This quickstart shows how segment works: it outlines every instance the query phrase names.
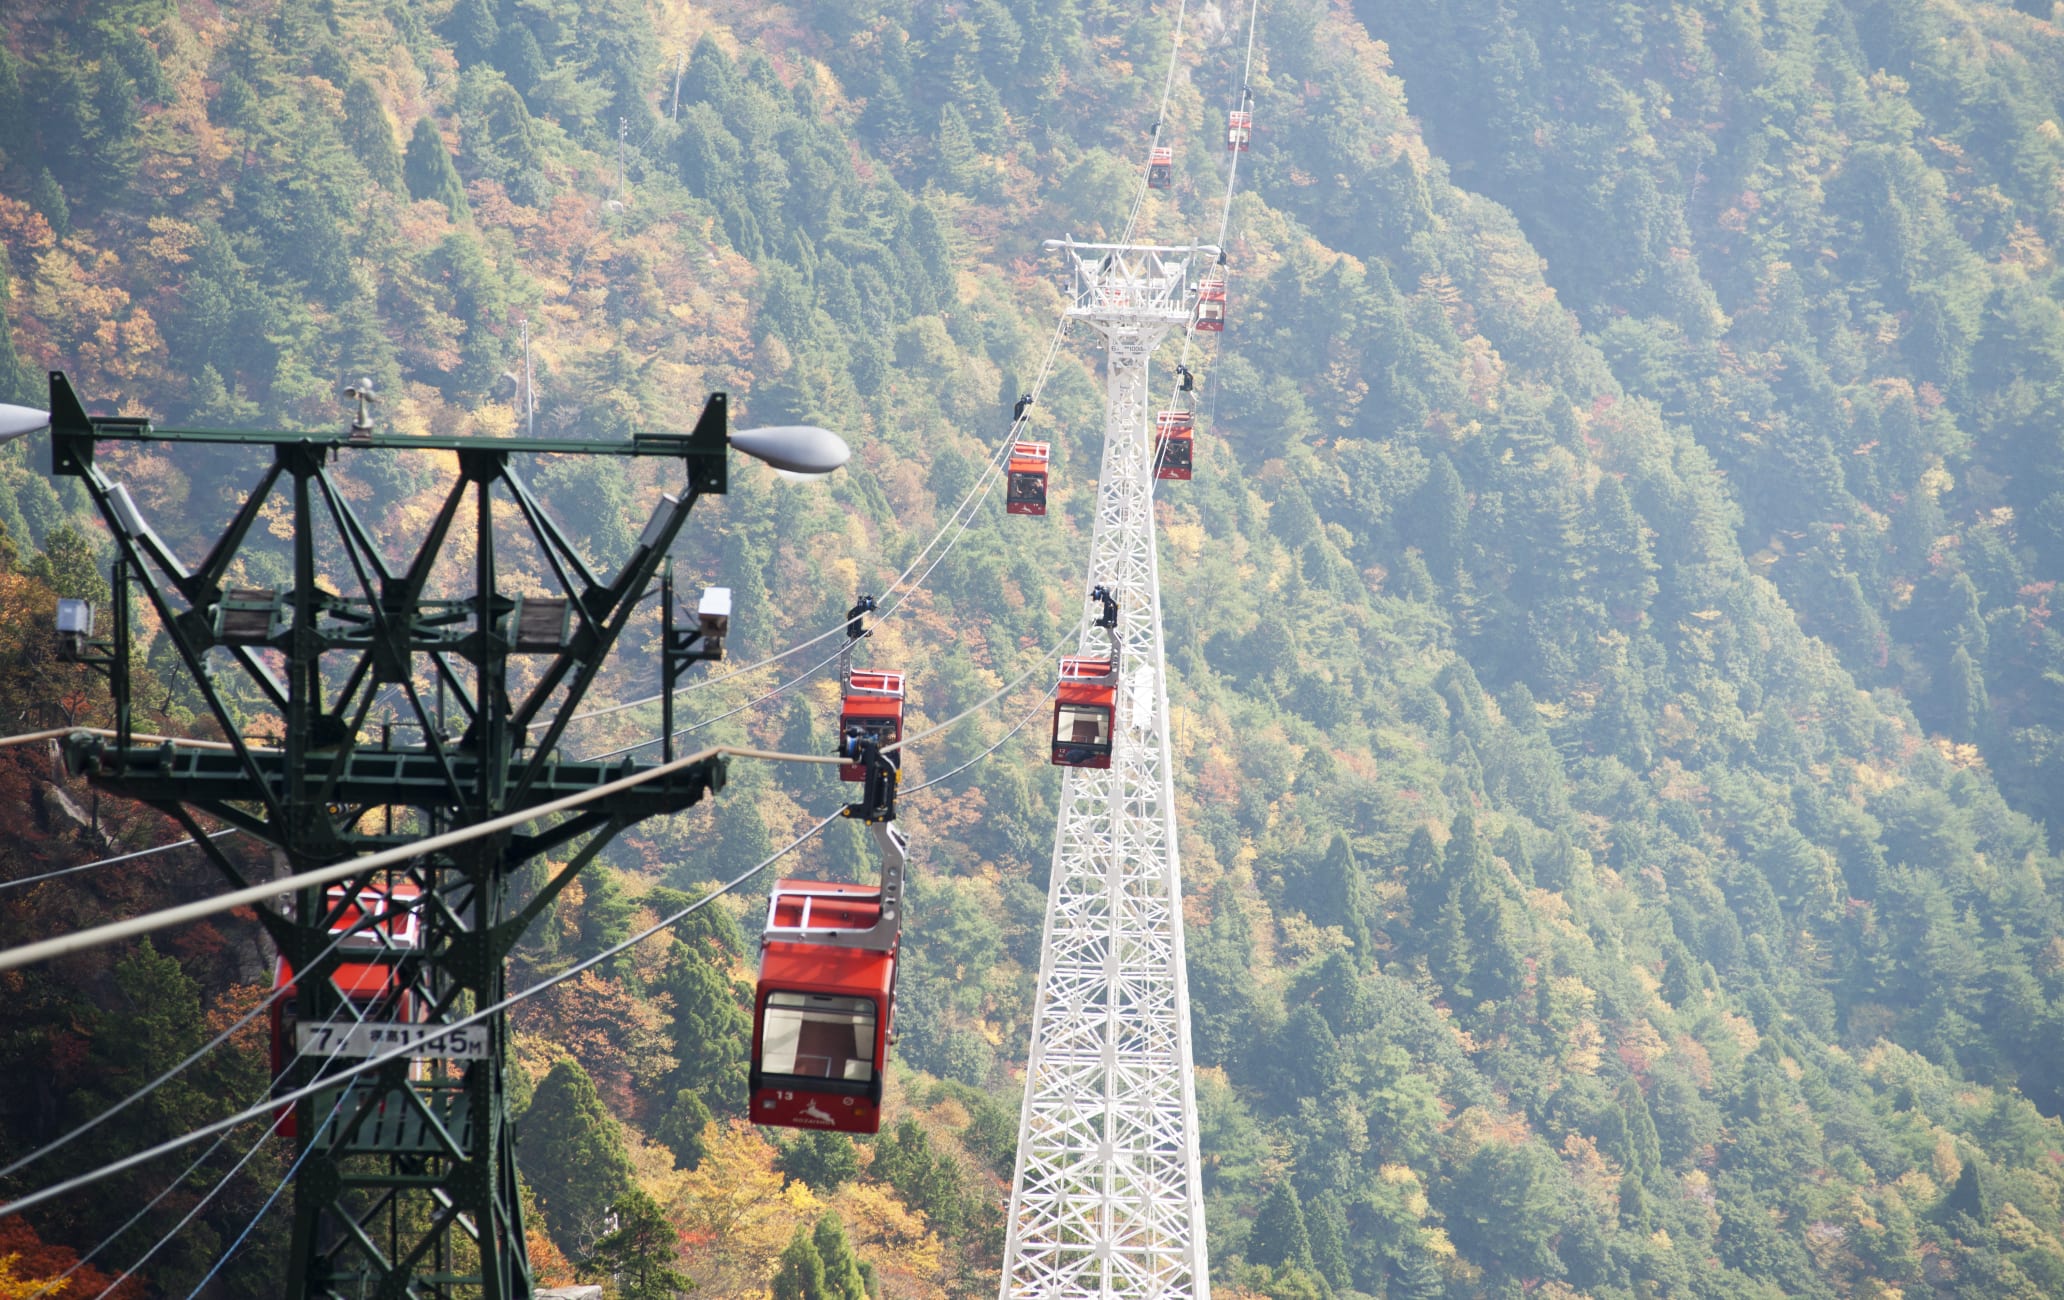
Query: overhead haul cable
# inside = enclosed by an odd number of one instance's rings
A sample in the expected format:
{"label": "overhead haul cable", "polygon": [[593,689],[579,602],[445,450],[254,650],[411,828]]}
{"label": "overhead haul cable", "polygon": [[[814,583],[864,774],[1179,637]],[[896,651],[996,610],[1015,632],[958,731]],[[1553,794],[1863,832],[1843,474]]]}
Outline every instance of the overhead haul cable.
{"label": "overhead haul cable", "polygon": [[[25,1299],[32,1300],[54,1293],[68,1279],[123,1236],[198,1170],[225,1145],[234,1129],[226,1129],[217,1135],[214,1142],[126,1221],[89,1250],[79,1255],[63,1273],[43,1281],[40,1289]],[[231,1167],[201,1199],[200,1204],[103,1289],[98,1295],[105,1296],[142,1266],[181,1231],[199,1209],[212,1199],[275,1132],[275,1125],[267,1124],[250,1150]],[[306,1049],[299,1050],[272,1075],[267,1087],[267,1095],[307,1053]],[[372,918],[363,918],[346,933],[355,932],[364,925],[378,923],[416,906],[421,900],[414,900],[405,908],[392,908]],[[83,1128],[1,1171],[0,1175],[13,1171],[82,1132]],[[196,1058],[198,1053],[145,1087],[144,1092],[154,1088]],[[334,1024],[349,1008],[341,1006],[321,1023]],[[231,1032],[252,1018],[248,1015],[231,1027]],[[272,999],[268,999],[252,1012],[266,1008]],[[97,1123],[112,1113],[112,1109],[91,1123]]]}
{"label": "overhead haul cable", "polygon": [[[203,1045],[107,1109],[33,1151],[0,1168],[0,1178],[8,1177],[84,1135],[155,1091],[223,1043],[285,996],[286,989],[277,988]],[[426,899],[420,895],[403,901],[388,896],[386,908],[376,913],[362,914],[357,922],[335,932],[330,942],[306,965],[314,970],[342,944],[368,928],[375,928],[422,906]]]}
{"label": "overhead haul cable", "polygon": [[[835,755],[810,755],[726,745],[717,746],[525,809],[334,864],[151,913],[0,951],[0,972],[138,936],[247,905],[263,902],[284,892],[325,886],[381,867],[397,865],[443,849],[519,827],[538,818],[572,809],[719,756],[816,765],[839,765],[847,760]],[[1065,645],[1065,636],[1010,683],[946,721],[882,748],[885,753],[900,750],[963,722],[1009,692]]]}
{"label": "overhead haul cable", "polygon": [[[322,1089],[404,1057],[414,1050],[414,1044],[404,1044],[350,1066],[319,1081],[277,1096],[220,1120],[214,1121],[148,1149],[114,1161],[0,1206],[0,1218],[27,1210],[63,1194],[82,1188],[201,1139],[219,1133],[285,1105],[291,1104]],[[680,910],[613,946],[533,985],[442,1027],[448,1032],[476,1024],[612,959],[663,930],[667,929],[755,877],[767,867],[818,834],[843,814],[834,813],[817,822],[762,861]],[[974,716],[1015,689],[1080,632],[1079,626],[1054,643],[1033,664],[1011,681],[953,717],[882,749],[885,753],[941,733]],[[273,883],[265,887],[266,892],[277,892],[280,888],[319,883],[310,877],[337,878],[334,867]],[[687,757],[623,780],[627,782],[648,780],[672,767],[697,761],[719,750],[711,750],[702,755]],[[28,949],[16,949],[0,955],[0,969],[38,959],[34,954],[21,961],[14,959]],[[357,859],[348,865],[362,871],[376,865],[371,859],[395,852],[391,850]],[[504,822],[553,810],[542,806],[528,814],[514,814],[493,821]],[[914,789],[921,789],[964,770],[970,763]],[[840,762],[839,758],[820,759],[814,756],[795,756],[811,762]],[[1001,746],[1000,740],[973,761],[978,761]],[[478,827],[468,829],[483,833],[492,823],[483,823]],[[592,798],[600,787],[582,794]],[[165,923],[169,924],[188,918],[181,916]],[[81,936],[97,933],[88,930]],[[754,755],[760,751],[744,751]],[[495,830],[508,828],[496,825]],[[171,910],[185,912],[186,908]]]}
{"label": "overhead haul cable", "polygon": [[[100,867],[117,864],[163,853],[197,844],[199,840],[189,837],[177,841],[16,879],[0,881],[0,891],[31,885]],[[212,840],[243,833],[242,828],[231,827],[209,833],[205,838]]]}
{"label": "overhead haul cable", "polygon": [[1166,120],[1179,63],[1182,33],[1186,12],[1186,0],[1178,0],[1178,7],[1171,40],[1168,68],[1164,81],[1164,87],[1152,129],[1148,165],[1143,171],[1119,242],[1122,246],[1131,244],[1134,231],[1151,187],[1149,183],[1152,164],[1152,148],[1159,145]]}
{"label": "overhead haul cable", "polygon": [[[416,1049],[414,1044],[403,1044],[350,1066],[319,1081],[282,1094],[144,1150],[0,1205],[0,1218],[19,1213],[210,1136],[269,1113],[281,1105],[294,1103],[340,1082],[408,1057]],[[592,969],[679,922],[742,885],[838,820],[843,813],[832,813],[817,822],[762,861],[669,916],[596,955],[445,1026],[447,1032],[477,1024]]]}
{"label": "overhead haul cable", "polygon": [[[1224,257],[1230,228],[1231,206],[1236,189],[1239,161],[1243,150],[1230,150],[1225,193],[1222,202],[1220,224],[1216,244]],[[1251,84],[1254,49],[1258,20],[1259,0],[1251,0],[1246,48],[1241,79],[1243,107]],[[1186,372],[1197,332],[1194,315],[1184,328],[1182,346],[1176,369],[1178,376]],[[1147,486],[1150,494],[1156,492],[1157,476],[1150,479]],[[1172,406],[1177,399],[1179,389],[1171,391],[1168,404]],[[1212,390],[1215,413],[1216,387]],[[1157,444],[1155,454],[1158,462],[1160,450]]]}

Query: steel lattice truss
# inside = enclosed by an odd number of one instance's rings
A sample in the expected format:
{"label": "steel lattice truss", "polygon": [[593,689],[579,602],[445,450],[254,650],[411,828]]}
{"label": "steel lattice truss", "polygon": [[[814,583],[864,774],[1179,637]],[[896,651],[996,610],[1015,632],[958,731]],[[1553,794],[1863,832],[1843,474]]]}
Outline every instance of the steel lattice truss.
{"label": "steel lattice truss", "polygon": [[[1183,326],[1192,310],[1189,263],[1217,253],[1215,248],[1083,245],[1065,242],[1074,282],[1069,314],[1101,333],[1107,348],[1106,437],[1088,582],[1108,586],[1118,599],[1122,665],[1111,769],[1070,769],[1064,778],[1001,1286],[1002,1300],[1073,1297],[1208,1300],[1209,1290],[1191,1054],[1153,503],[1154,457],[1149,359],[1169,330]],[[1084,636],[1083,654],[1103,655],[1101,632]]]}

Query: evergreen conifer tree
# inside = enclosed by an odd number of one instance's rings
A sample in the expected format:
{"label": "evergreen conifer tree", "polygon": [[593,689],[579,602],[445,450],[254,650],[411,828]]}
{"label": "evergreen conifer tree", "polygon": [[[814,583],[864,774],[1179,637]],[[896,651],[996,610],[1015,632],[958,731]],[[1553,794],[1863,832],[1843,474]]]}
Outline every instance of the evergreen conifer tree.
{"label": "evergreen conifer tree", "polygon": [[249,133],[256,124],[258,97],[250,83],[234,70],[224,72],[218,83],[216,96],[211,106],[211,120]]}
{"label": "evergreen conifer tree", "polygon": [[706,1152],[705,1133],[714,1116],[695,1089],[682,1089],[676,1092],[674,1101],[652,1129],[652,1136],[674,1154],[678,1167],[687,1170],[697,1169]]}
{"label": "evergreen conifer tree", "polygon": [[496,65],[533,110],[538,107],[532,99],[549,69],[535,36],[527,25],[520,21],[511,21],[502,25],[496,52]]}
{"label": "evergreen conifer tree", "polygon": [[926,303],[951,305],[956,296],[957,269],[947,222],[930,202],[921,201],[913,205],[909,216],[908,245],[925,282],[923,293],[917,285],[911,285],[914,311],[927,313],[934,309]]}
{"label": "evergreen conifer tree", "polygon": [[4,45],[0,43],[0,163],[23,167],[30,163],[29,155],[34,142],[31,119],[28,112],[21,82],[19,61]]}
{"label": "evergreen conifer tree", "polygon": [[1648,1181],[1660,1177],[1661,1157],[1658,1135],[1645,1095],[1639,1084],[1630,1077],[1622,1080],[1615,1094],[1615,1111],[1605,1133],[1607,1152],[1624,1168]]}
{"label": "evergreen conifer tree", "polygon": [[669,1083],[676,1089],[692,1089],[719,1113],[734,1113],[743,1101],[746,1083],[746,1053],[752,1026],[732,983],[705,956],[680,945],[655,990],[671,1000],[673,1053],[680,1063]]}
{"label": "evergreen conifer tree", "polygon": [[878,1142],[870,1176],[886,1181],[910,1207],[922,1211],[941,1237],[957,1237],[972,1211],[965,1173],[950,1155],[934,1152],[927,1132],[912,1118],[901,1120],[892,1136]]}
{"label": "evergreen conifer tree", "polygon": [[1985,736],[1989,728],[1991,708],[1984,679],[1970,653],[1960,645],[1952,655],[1948,682],[1949,703],[1947,723],[1949,734],[1959,741],[1978,742]]}
{"label": "evergreen conifer tree", "polygon": [[71,217],[70,206],[62,187],[48,167],[40,168],[29,194],[30,205],[46,220],[56,238],[63,239],[71,233]]}
{"label": "evergreen conifer tree", "polygon": [[1498,856],[1504,858],[1509,868],[1522,885],[1531,886],[1534,882],[1534,873],[1530,854],[1524,837],[1517,824],[1508,824],[1500,838],[1497,848]]}
{"label": "evergreen conifer tree", "polygon": [[392,192],[403,192],[405,185],[401,152],[396,144],[393,126],[373,87],[362,78],[353,78],[345,89],[343,132],[344,138],[376,184]]}
{"label": "evergreen conifer tree", "polygon": [[588,1073],[571,1058],[560,1060],[538,1087],[523,1120],[518,1157],[526,1178],[538,1196],[545,1226],[562,1250],[579,1258],[601,1235],[606,1211],[633,1186],[633,1171],[620,1125],[603,1104]]}
{"label": "evergreen conifer tree", "polygon": [[1339,925],[1354,946],[1354,959],[1366,969],[1374,962],[1374,942],[1366,884],[1353,848],[1343,834],[1335,833],[1323,857],[1308,877],[1301,901],[1308,917],[1319,926]]}
{"label": "evergreen conifer tree", "polygon": [[1966,1151],[1962,1168],[1956,1181],[1942,1205],[1946,1213],[1968,1216],[1974,1224],[1985,1225],[1991,1223],[1994,1207],[1979,1166],[1981,1160],[1975,1152]]}
{"label": "evergreen conifer tree", "polygon": [[827,1195],[856,1177],[859,1171],[858,1154],[852,1139],[841,1132],[807,1131],[783,1148],[775,1163],[784,1173]]}
{"label": "evergreen conifer tree", "polygon": [[595,864],[583,870],[580,880],[584,890],[578,917],[580,940],[575,951],[580,958],[592,957],[619,943],[629,935],[636,905],[626,894],[615,873],[606,866]]}
{"label": "evergreen conifer tree", "polygon": [[1374,1026],[1377,1012],[1360,968],[1347,952],[1335,951],[1327,956],[1316,968],[1300,975],[1293,985],[1292,997],[1299,1001],[1307,1001],[1317,1009],[1337,1035],[1345,1037],[1363,1032]]}
{"label": "evergreen conifer tree", "polygon": [[1459,475],[1446,454],[1439,454],[1434,458],[1429,476],[1421,490],[1417,504],[1418,527],[1414,530],[1428,568],[1435,580],[1451,591],[1459,589],[1463,582],[1467,552],[1469,516],[1468,498]]}
{"label": "evergreen conifer tree", "polygon": [[142,142],[137,138],[142,126],[142,109],[136,105],[136,83],[117,61],[101,59],[101,68],[93,80],[93,133],[89,139],[95,163],[95,184],[104,203],[113,204],[128,197],[128,189],[142,160]]}
{"label": "evergreen conifer tree", "polygon": [[1253,1023],[1252,937],[1238,893],[1229,878],[1222,878],[1213,893],[1211,919],[1199,941],[1189,946],[1186,954],[1192,1005],[1193,1037],[1198,1064],[1227,1065],[1243,1055]]}
{"label": "evergreen conifer tree", "polygon": [[10,283],[5,259],[0,257],[0,402],[42,406],[48,395],[38,391],[39,387],[15,347],[10,319]]}
{"label": "evergreen conifer tree", "polygon": [[1312,1247],[1300,1198],[1291,1182],[1287,1178],[1274,1186],[1258,1210],[1253,1224],[1248,1253],[1249,1262],[1274,1267],[1292,1266],[1309,1269],[1313,1266]]}
{"label": "evergreen conifer tree", "polygon": [[1602,478],[1593,493],[1591,534],[1589,552],[1594,566],[1587,586],[1590,593],[1623,627],[1640,624],[1659,590],[1655,574],[1659,571],[1648,532],[1619,477],[1609,474]]}
{"label": "evergreen conifer tree", "polygon": [[643,1190],[632,1186],[611,1206],[617,1227],[598,1242],[582,1262],[581,1274],[591,1278],[614,1279],[617,1300],[673,1300],[696,1285],[693,1279],[679,1267],[679,1234],[665,1208]]}
{"label": "evergreen conifer tree", "polygon": [[444,31],[451,41],[462,68],[491,59],[501,37],[500,26],[490,0],[457,0],[445,22]]}
{"label": "evergreen conifer tree", "polygon": [[1630,1232],[1645,1233],[1651,1230],[1654,1212],[1641,1177],[1630,1169],[1621,1178],[1617,1192],[1619,1222],[1622,1228]]}
{"label": "evergreen conifer tree", "polygon": [[1280,1046],[1274,1065],[1283,1095],[1294,1097],[1317,1097],[1335,1085],[1341,1079],[1341,1054],[1337,1037],[1317,1007],[1306,1005],[1298,1007],[1291,1012],[1278,1039]]}
{"label": "evergreen conifer tree", "polygon": [[407,147],[404,162],[404,176],[409,194],[416,200],[434,200],[444,205],[454,221],[462,219],[468,210],[464,189],[451,158],[432,119],[427,114],[418,119]]}
{"label": "evergreen conifer tree", "polygon": [[1314,1270],[1334,1288],[1344,1290],[1351,1286],[1348,1246],[1348,1226],[1337,1195],[1329,1192],[1314,1198],[1305,1216]]}
{"label": "evergreen conifer tree", "polygon": [[828,1289],[824,1262],[815,1245],[809,1227],[798,1224],[789,1243],[780,1256],[778,1268],[771,1282],[772,1300],[832,1300]]}
{"label": "evergreen conifer tree", "polygon": [[1451,994],[1469,1006],[1486,1000],[1502,1002],[1521,991],[1525,978],[1522,912],[1477,832],[1472,815],[1466,810],[1457,814],[1443,855],[1441,872],[1444,894],[1428,949],[1428,968]]}
{"label": "evergreen conifer tree", "polygon": [[836,1213],[828,1211],[817,1220],[812,1236],[813,1243],[823,1263],[828,1300],[867,1300],[867,1283],[858,1258],[848,1238],[842,1222]]}
{"label": "evergreen conifer tree", "polygon": [[1424,824],[1416,827],[1406,847],[1399,869],[1411,915],[1410,923],[1392,938],[1406,951],[1424,951],[1427,935],[1446,893],[1441,871],[1441,851]]}
{"label": "evergreen conifer tree", "polygon": [[1446,1294],[1444,1279],[1438,1266],[1425,1250],[1411,1247],[1405,1253],[1402,1261],[1397,1267],[1395,1284],[1387,1291],[1392,1300],[1441,1300]]}

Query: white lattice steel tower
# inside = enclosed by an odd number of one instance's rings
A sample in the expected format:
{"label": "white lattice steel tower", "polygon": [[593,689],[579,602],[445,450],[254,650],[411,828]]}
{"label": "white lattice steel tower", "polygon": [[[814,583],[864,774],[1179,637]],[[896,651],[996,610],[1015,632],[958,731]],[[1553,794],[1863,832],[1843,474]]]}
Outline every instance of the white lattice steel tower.
{"label": "white lattice steel tower", "polygon": [[[1197,1137],[1153,502],[1155,476],[1149,356],[1171,329],[1184,327],[1192,312],[1191,263],[1216,257],[1217,248],[1078,244],[1049,242],[1070,260],[1074,294],[1068,314],[1100,332],[1107,348],[1106,433],[1088,584],[1104,584],[1118,598],[1121,668],[1110,770],[1069,769],[1064,778],[1001,1286],[1001,1300],[1208,1300],[1209,1286]],[[1083,653],[1102,656],[1102,633],[1084,638]]]}

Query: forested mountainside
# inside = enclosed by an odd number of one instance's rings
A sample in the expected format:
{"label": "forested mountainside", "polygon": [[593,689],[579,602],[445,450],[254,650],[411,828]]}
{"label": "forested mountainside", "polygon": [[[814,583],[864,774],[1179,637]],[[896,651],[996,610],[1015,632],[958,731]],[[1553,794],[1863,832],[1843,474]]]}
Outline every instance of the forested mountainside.
{"label": "forested mountainside", "polygon": [[[2064,563],[2064,316],[2057,303],[2064,32],[2037,14],[1952,1],[1262,3],[1253,89],[1257,131],[1230,216],[1231,323],[1200,363],[1198,478],[1160,497],[1212,1269],[1220,1290],[1273,1297],[2064,1295],[2064,878],[2045,829],[2057,819],[2064,657],[2049,603]],[[1216,234],[1247,11],[1053,0],[834,0],[812,5],[624,0],[78,0],[0,11],[0,400],[40,400],[33,373],[62,365],[92,404],[185,423],[331,425],[347,380],[372,377],[390,429],[510,433],[527,320],[542,432],[601,438],[681,426],[720,388],[750,424],[813,420],[849,437],[855,462],[827,486],[744,469],[689,524],[683,568],[737,589],[737,653],[751,658],[817,633],[904,567],[962,499],[1040,368],[1060,301],[1040,239],[1122,229],[1174,46],[1176,187],[1147,197],[1138,233],[1170,242]],[[908,800],[916,861],[889,1121],[880,1140],[779,1139],[741,1124],[752,900],[560,989],[523,1014],[521,1148],[540,1276],[618,1273],[624,1295],[979,1296],[994,1289],[1057,786],[1034,724],[964,775]],[[98,1112],[251,1006],[268,978],[255,926],[242,919],[0,978],[0,1163]],[[1076,336],[1042,390],[1032,427],[1057,447],[1053,516],[1006,519],[994,499],[865,653],[910,672],[918,722],[949,717],[1014,677],[1076,617],[1102,412],[1095,360]],[[830,779],[740,765],[712,807],[637,828],[562,901],[513,974],[517,986],[599,949],[784,842],[842,798]],[[0,1293],[114,1237],[72,1284],[90,1295],[194,1212],[119,1294],[185,1294],[250,1221],[290,1163],[272,1142],[204,1202],[256,1132],[236,1134],[126,1231],[122,1224],[185,1167],[174,1158],[0,1227]],[[105,541],[31,439],[0,450],[0,697],[9,732],[108,719],[99,679],[53,659],[45,630],[56,594],[104,596]],[[11,879],[177,838],[171,824],[63,781],[44,751],[0,754],[0,877]],[[254,1031],[133,1112],[3,1183],[36,1187],[262,1096],[267,1064]],[[0,894],[2,943],[217,889],[205,864],[173,853]],[[109,459],[175,547],[199,548],[234,507],[253,464],[142,448]],[[614,463],[540,471],[539,494],[604,559],[626,552],[663,480]],[[444,466],[425,454],[347,461],[362,511],[399,539],[419,531]],[[709,726],[711,736],[825,749],[834,694],[821,675]],[[909,759],[914,780],[967,762],[1038,705],[1035,685]],[[156,730],[205,732],[161,642],[142,704]],[[276,1208],[248,1238],[226,1294],[267,1296],[286,1221]],[[652,709],[585,723],[568,748],[599,752],[654,734]],[[770,671],[684,700],[695,718],[737,709],[787,679]],[[812,843],[792,870],[869,871],[857,834]],[[608,683],[619,700],[650,693],[650,660]]]}

